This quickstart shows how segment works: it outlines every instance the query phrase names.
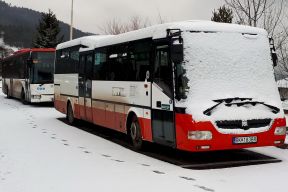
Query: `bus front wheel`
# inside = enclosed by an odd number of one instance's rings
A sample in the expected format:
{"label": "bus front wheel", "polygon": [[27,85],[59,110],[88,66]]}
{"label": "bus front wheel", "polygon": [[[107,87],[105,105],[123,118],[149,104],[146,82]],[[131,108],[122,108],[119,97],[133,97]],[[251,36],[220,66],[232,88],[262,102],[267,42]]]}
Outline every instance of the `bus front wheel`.
{"label": "bus front wheel", "polygon": [[71,103],[69,101],[67,108],[67,114],[66,118],[67,118],[69,124],[72,125],[75,123],[75,120],[73,111]]}
{"label": "bus front wheel", "polygon": [[25,106],[27,103],[25,96],[25,92],[24,89],[22,89],[21,94],[21,101]]}
{"label": "bus front wheel", "polygon": [[133,115],[132,120],[130,127],[130,135],[134,149],[136,150],[140,150],[143,149],[143,143],[141,131],[140,126],[138,120],[136,116],[134,116]]}

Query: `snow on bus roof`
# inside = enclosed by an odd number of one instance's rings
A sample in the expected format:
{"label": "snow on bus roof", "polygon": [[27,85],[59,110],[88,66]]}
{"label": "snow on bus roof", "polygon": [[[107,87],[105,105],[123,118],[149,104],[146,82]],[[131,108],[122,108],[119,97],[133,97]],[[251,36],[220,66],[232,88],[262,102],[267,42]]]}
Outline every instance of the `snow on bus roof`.
{"label": "snow on bus roof", "polygon": [[190,20],[192,21],[187,21],[168,23],[156,25],[141,29],[121,34],[117,35],[101,35],[89,36],[76,39],[58,45],[56,49],[62,49],[79,45],[83,45],[87,48],[81,48],[80,51],[92,50],[99,47],[102,47],[136,40],[148,38],[158,39],[161,38],[165,38],[167,34],[167,29],[180,29],[183,31],[199,31],[220,32],[239,33],[258,34],[267,35],[267,33],[264,29],[247,26],[242,25],[222,23],[218,23],[210,21],[200,21]]}
{"label": "snow on bus roof", "polygon": [[240,33],[257,34],[268,35],[264,29],[247,26],[240,25],[234,24],[218,23],[210,21],[185,21],[181,22],[176,22],[157,25],[152,26],[134,31],[129,32],[113,36],[109,38],[102,38],[95,42],[94,46],[87,49],[82,50],[91,50],[100,47],[131,41],[148,38],[158,39],[166,37],[167,33],[166,29],[180,29],[183,31],[200,31],[219,32]]}
{"label": "snow on bus roof", "polygon": [[75,39],[59,44],[56,49],[59,50],[59,49],[63,49],[80,45],[90,48],[88,47],[94,47],[94,44],[101,39],[108,38],[106,37],[110,37],[113,35],[93,35],[91,36],[87,36]]}

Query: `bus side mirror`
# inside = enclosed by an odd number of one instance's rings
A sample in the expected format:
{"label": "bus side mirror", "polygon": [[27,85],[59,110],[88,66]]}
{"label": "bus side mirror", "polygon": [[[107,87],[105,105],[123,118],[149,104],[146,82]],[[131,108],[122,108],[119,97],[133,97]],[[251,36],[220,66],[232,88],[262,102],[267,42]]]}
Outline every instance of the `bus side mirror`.
{"label": "bus side mirror", "polygon": [[171,47],[171,60],[175,63],[177,63],[175,64],[179,63],[183,62],[184,58],[183,48],[183,44],[173,44]]}
{"label": "bus side mirror", "polygon": [[273,64],[273,67],[276,67],[278,62],[278,57],[276,53],[276,47],[275,49],[274,39],[271,37],[269,37],[269,42],[270,46],[271,56]]}
{"label": "bus side mirror", "polygon": [[273,66],[276,67],[278,63],[278,57],[276,53],[274,52],[272,52],[271,55],[272,56]]}

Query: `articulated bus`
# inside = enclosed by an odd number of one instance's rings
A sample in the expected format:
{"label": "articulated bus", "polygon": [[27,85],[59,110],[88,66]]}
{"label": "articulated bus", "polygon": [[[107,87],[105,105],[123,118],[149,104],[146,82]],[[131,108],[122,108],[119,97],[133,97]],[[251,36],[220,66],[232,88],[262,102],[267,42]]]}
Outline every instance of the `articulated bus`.
{"label": "articulated bus", "polygon": [[54,67],[55,49],[51,48],[39,48],[35,49],[23,49],[16,52],[12,55],[6,58],[1,62],[2,66],[2,89],[9,99],[11,97],[20,99],[24,103],[31,103],[50,102],[54,102],[54,80],[53,82]]}
{"label": "articulated bus", "polygon": [[234,149],[264,146],[275,146],[283,144],[286,136],[286,127],[283,111],[273,72],[273,66],[277,59],[273,46],[265,30],[251,27],[231,24],[223,24],[205,21],[188,21],[158,25],[114,36],[93,36],[77,39],[60,44],[56,50],[55,77],[55,106],[57,110],[67,115],[67,119],[71,124],[78,119],[86,121],[124,133],[130,136],[135,149],[141,149],[144,142],[152,142],[191,152]]}

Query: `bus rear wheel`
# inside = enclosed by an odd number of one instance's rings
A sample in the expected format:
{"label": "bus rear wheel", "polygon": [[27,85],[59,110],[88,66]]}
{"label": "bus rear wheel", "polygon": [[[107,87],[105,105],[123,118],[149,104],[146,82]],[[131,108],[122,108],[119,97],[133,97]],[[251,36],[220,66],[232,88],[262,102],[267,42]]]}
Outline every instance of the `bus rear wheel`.
{"label": "bus rear wheel", "polygon": [[7,94],[6,95],[9,100],[11,97],[10,91],[7,85],[6,88]]}
{"label": "bus rear wheel", "polygon": [[133,115],[132,120],[130,127],[130,135],[132,142],[132,144],[135,150],[139,150],[143,149],[143,143],[141,131],[140,126],[138,120],[136,116],[134,116]]}
{"label": "bus rear wheel", "polygon": [[25,106],[27,103],[27,101],[26,101],[24,89],[22,89],[21,94],[21,101]]}
{"label": "bus rear wheel", "polygon": [[67,112],[66,119],[67,119],[69,124],[72,125],[75,123],[75,119],[71,103],[69,101],[67,108]]}

